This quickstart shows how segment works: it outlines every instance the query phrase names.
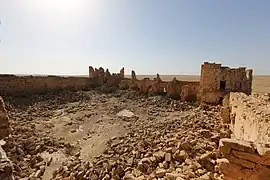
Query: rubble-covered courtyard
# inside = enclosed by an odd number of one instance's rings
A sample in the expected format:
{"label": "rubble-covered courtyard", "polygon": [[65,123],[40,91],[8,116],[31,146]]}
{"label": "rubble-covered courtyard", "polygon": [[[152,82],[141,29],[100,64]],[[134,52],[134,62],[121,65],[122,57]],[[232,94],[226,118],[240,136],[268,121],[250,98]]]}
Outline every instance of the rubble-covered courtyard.
{"label": "rubble-covered courtyard", "polygon": [[11,133],[5,140],[3,147],[11,161],[13,162],[15,179],[42,179],[46,180],[55,179],[77,179],[102,180],[119,179],[132,180],[155,179],[184,180],[223,179],[217,165],[217,159],[219,155],[217,151],[219,139],[230,137],[230,130],[221,124],[219,106],[198,105],[174,100],[167,97],[159,96],[146,97],[132,91],[118,91],[114,93],[103,94],[97,91],[81,91],[75,92],[63,91],[59,93],[49,93],[42,95],[31,95],[23,98],[9,97],[4,98],[10,121]]}

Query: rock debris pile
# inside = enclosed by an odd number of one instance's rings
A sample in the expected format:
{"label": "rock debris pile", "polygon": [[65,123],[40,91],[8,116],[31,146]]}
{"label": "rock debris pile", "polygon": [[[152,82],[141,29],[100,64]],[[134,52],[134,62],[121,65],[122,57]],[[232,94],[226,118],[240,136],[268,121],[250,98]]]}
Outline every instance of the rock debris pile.
{"label": "rock debris pile", "polygon": [[[159,96],[153,97],[138,96],[128,92],[123,91],[105,95],[92,91],[90,92],[63,92],[57,95],[47,94],[26,99],[16,99],[8,98],[7,104],[9,111],[11,127],[10,135],[4,139],[6,143],[3,148],[14,165],[14,173],[15,179],[29,180],[33,179],[84,180],[118,180],[122,179],[127,180],[159,179],[174,180],[194,180],[223,179],[217,166],[219,155],[217,151],[219,139],[230,137],[230,131],[220,122],[219,107],[199,106],[173,100]],[[101,148],[102,139],[94,138],[108,134],[108,127],[116,128],[118,123],[125,129],[122,134],[107,139],[102,153],[87,160],[81,155],[94,147]],[[69,123],[62,126],[58,125],[61,129],[66,129],[67,136],[71,138],[68,142],[66,137],[59,137],[53,132],[55,117],[60,117],[64,120],[69,118]],[[45,176],[55,160],[53,154],[65,151],[60,165],[53,169],[49,178]],[[67,129],[74,124],[78,124],[83,129],[77,132]],[[51,158],[44,158],[43,153],[52,154]],[[93,119],[97,119],[95,122],[98,126],[88,124]],[[84,118],[79,118],[75,116],[77,112],[91,115],[79,114]],[[100,126],[106,130],[94,129]],[[82,146],[82,144],[93,142],[92,144]],[[119,116],[119,112],[125,112],[124,115]],[[81,147],[74,147],[77,142]],[[77,149],[74,153],[70,153],[73,149]],[[76,143],[70,143],[73,138]],[[43,129],[37,129],[42,125]]]}
{"label": "rock debris pile", "polygon": [[[155,179],[184,180],[187,179],[223,179],[216,166],[218,154],[216,152],[220,138],[229,137],[230,132],[220,124],[220,120],[218,114],[218,109],[215,108],[211,111],[205,111],[200,108],[197,108],[190,111],[185,112],[183,116],[173,119],[156,119],[140,122],[140,120],[136,121],[131,128],[133,130],[123,136],[111,138],[106,149],[102,155],[98,156],[91,162],[82,161],[79,157],[73,157],[63,163],[61,167],[54,172],[54,179],[87,179],[96,180],[101,179],[105,180],[113,179],[117,180],[119,179],[132,180]],[[156,108],[156,113],[160,110]]]}
{"label": "rock debris pile", "polygon": [[[0,147],[0,179],[5,180],[13,180],[13,165],[7,156],[5,152],[2,148],[1,145],[5,144],[5,142],[1,140]],[[0,99],[0,139],[4,138],[8,136],[10,132],[10,127],[9,118],[6,111],[4,102],[1,96]]]}
{"label": "rock debris pile", "polygon": [[[9,110],[10,108],[9,114],[11,118],[10,123],[11,128],[9,136],[4,138],[6,142],[3,147],[8,157],[10,158],[14,165],[14,173],[15,179],[41,178],[44,172],[46,167],[50,165],[52,159],[44,159],[40,153],[47,152],[51,154],[58,151],[60,149],[68,149],[73,147],[71,145],[60,138],[55,137],[48,131],[40,131],[36,129],[36,125],[48,120],[53,115],[52,110],[65,102],[71,102],[78,101],[83,95],[79,93],[70,94],[72,93],[68,91],[57,94],[46,94],[42,96],[34,95],[25,99],[23,98],[6,98],[9,100],[7,103]],[[7,124],[6,117],[1,119],[1,124]],[[5,110],[1,115],[5,113]]]}

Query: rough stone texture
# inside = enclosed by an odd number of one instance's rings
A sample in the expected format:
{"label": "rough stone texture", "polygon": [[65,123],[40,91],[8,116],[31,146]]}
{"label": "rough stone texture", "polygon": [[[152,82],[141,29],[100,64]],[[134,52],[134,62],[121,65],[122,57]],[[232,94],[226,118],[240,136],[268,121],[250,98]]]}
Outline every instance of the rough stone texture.
{"label": "rough stone texture", "polygon": [[5,105],[3,100],[1,96],[0,97],[0,139],[2,139],[8,136],[10,132],[10,127],[9,118],[7,112],[5,108]]}
{"label": "rough stone texture", "polygon": [[244,68],[235,68],[223,67],[219,64],[205,62],[201,67],[200,88],[198,95],[198,99],[202,102],[217,104],[219,103],[221,98],[225,95],[230,92],[243,92],[249,95],[251,94],[252,88],[251,90],[252,82],[252,70]]}
{"label": "rough stone texture", "polygon": [[[173,101],[180,109],[184,107],[186,108],[190,107],[192,109],[185,111],[169,111],[170,107],[169,98],[156,97],[142,98],[138,101],[134,99],[132,102],[139,103],[135,111],[134,116],[139,116],[137,120],[130,122],[130,131],[118,137],[113,137],[108,141],[107,146],[103,153],[95,157],[90,163],[77,157],[72,157],[55,170],[53,174],[53,179],[92,179],[90,180],[109,179],[144,180],[148,179],[157,180],[161,179],[172,180],[210,180],[208,179],[222,180],[222,175],[215,169],[218,144],[215,142],[221,137],[227,137],[228,135],[219,119],[218,107],[213,107],[208,111],[204,111],[202,107],[198,107],[179,101]],[[146,114],[137,114],[139,109],[148,109]],[[165,119],[158,117],[165,111],[164,115]],[[125,107],[130,103],[125,103]],[[124,102],[130,101],[126,99]]]}
{"label": "rough stone texture", "polygon": [[[89,78],[83,77],[60,77],[56,76],[38,77],[28,76],[20,77],[12,75],[0,75],[0,94],[5,95],[12,95],[43,92],[66,89],[75,90],[82,90],[92,88],[101,88],[103,92],[111,92],[119,89],[132,89],[146,95],[165,95],[165,94],[174,99],[178,99],[184,101],[198,101],[217,104],[223,96],[232,91],[243,92],[247,94],[251,94],[252,71],[244,68],[232,69],[226,67],[222,67],[221,64],[209,63],[204,63],[201,68],[201,77],[200,82],[194,82],[180,81],[175,78],[169,82],[162,81],[158,73],[154,79],[145,78],[141,80],[137,79],[134,71],[131,72],[131,79],[124,78],[124,68],[121,69],[119,73],[110,73],[108,69],[104,70],[102,67],[98,68],[89,67]],[[226,86],[223,92],[220,88],[220,81],[224,81]]]}
{"label": "rough stone texture", "polygon": [[[13,178],[13,169],[11,161],[7,158],[7,156],[5,152],[0,145],[0,179],[3,180],[12,180]],[[10,125],[8,116],[6,111],[4,102],[1,96],[0,99],[0,139],[2,139],[6,137],[10,134]]]}
{"label": "rough stone texture", "polygon": [[11,162],[8,158],[5,152],[0,145],[0,179],[3,180],[12,180],[14,179],[13,174],[13,166]]}
{"label": "rough stone texture", "polygon": [[110,92],[112,90],[111,88],[115,89],[119,88],[119,86],[121,82],[124,78],[124,69],[123,67],[120,71],[120,73],[112,73],[112,75],[108,69],[107,68],[105,72],[101,66],[99,69],[95,68],[95,70],[93,67],[89,66],[89,77],[90,81],[89,82],[90,86],[94,88],[96,87],[100,87],[104,90],[102,91],[106,91]]}
{"label": "rough stone texture", "polygon": [[181,96],[181,100],[184,101],[196,101],[197,99],[197,97],[196,97],[199,90],[199,84],[197,83],[193,83],[195,84],[184,85],[182,88],[180,96]]}
{"label": "rough stone texture", "polygon": [[232,179],[241,178],[245,180],[259,180],[270,179],[270,140],[270,126],[269,122],[270,118],[270,99],[268,94],[263,95],[261,94],[253,94],[249,96],[243,93],[230,93],[223,99],[223,106],[221,110],[221,115],[223,122],[229,124],[232,132],[232,139],[220,139],[219,151],[223,157],[229,161],[222,160],[220,164],[220,169],[227,179]]}
{"label": "rough stone texture", "polygon": [[252,144],[246,141],[242,141],[230,139],[221,139],[220,141],[219,152],[223,155],[223,159],[219,159],[217,163],[218,163],[219,169],[224,175],[224,180],[233,180],[237,179],[248,180],[265,180],[270,178],[270,167],[269,169],[270,161],[270,154],[259,155],[256,151]]}
{"label": "rough stone texture", "polygon": [[255,147],[261,155],[268,151],[268,147],[270,142],[270,122],[269,124],[270,118],[270,105],[269,96],[267,95],[252,94],[251,96],[247,96],[246,94],[242,93],[231,93],[227,95],[225,102],[223,101],[224,106],[223,115],[224,121],[229,123],[233,133],[233,137],[237,139],[246,141],[250,141],[254,143]]}
{"label": "rough stone texture", "polygon": [[22,95],[24,96],[28,94],[37,93],[42,93],[50,91],[57,91],[65,89],[68,90],[75,90],[73,91],[88,89],[89,82],[89,78],[85,77],[71,77],[49,76],[25,76],[5,75],[0,75],[0,93],[2,96],[11,95],[15,96],[18,95]]}

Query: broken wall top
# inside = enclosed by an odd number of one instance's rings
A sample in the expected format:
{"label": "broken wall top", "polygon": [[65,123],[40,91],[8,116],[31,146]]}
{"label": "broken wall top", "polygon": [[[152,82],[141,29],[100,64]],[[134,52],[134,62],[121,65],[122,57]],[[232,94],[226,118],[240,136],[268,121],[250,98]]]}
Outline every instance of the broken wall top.
{"label": "broken wall top", "polygon": [[203,62],[205,63],[203,64],[202,64],[201,68],[204,69],[202,68],[207,68],[218,69],[222,71],[237,71],[241,72],[245,71],[248,72],[252,72],[252,69],[247,69],[247,67],[229,68],[231,67],[226,66],[222,66],[222,64],[218,63]]}

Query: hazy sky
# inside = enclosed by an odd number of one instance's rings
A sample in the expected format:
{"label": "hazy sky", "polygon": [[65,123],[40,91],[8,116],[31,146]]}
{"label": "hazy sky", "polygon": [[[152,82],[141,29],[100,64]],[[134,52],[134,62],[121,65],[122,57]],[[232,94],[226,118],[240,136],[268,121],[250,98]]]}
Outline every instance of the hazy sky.
{"label": "hazy sky", "polygon": [[96,67],[102,66],[109,69],[113,72],[119,71],[123,65],[128,75],[133,68],[139,74],[199,74],[200,70],[200,64],[206,61],[220,62],[233,67],[242,66],[247,66],[255,69],[255,74],[270,74],[270,0],[264,0],[139,0],[0,0],[0,17],[1,21],[0,30],[0,73],[37,74],[88,74],[88,65]]}

